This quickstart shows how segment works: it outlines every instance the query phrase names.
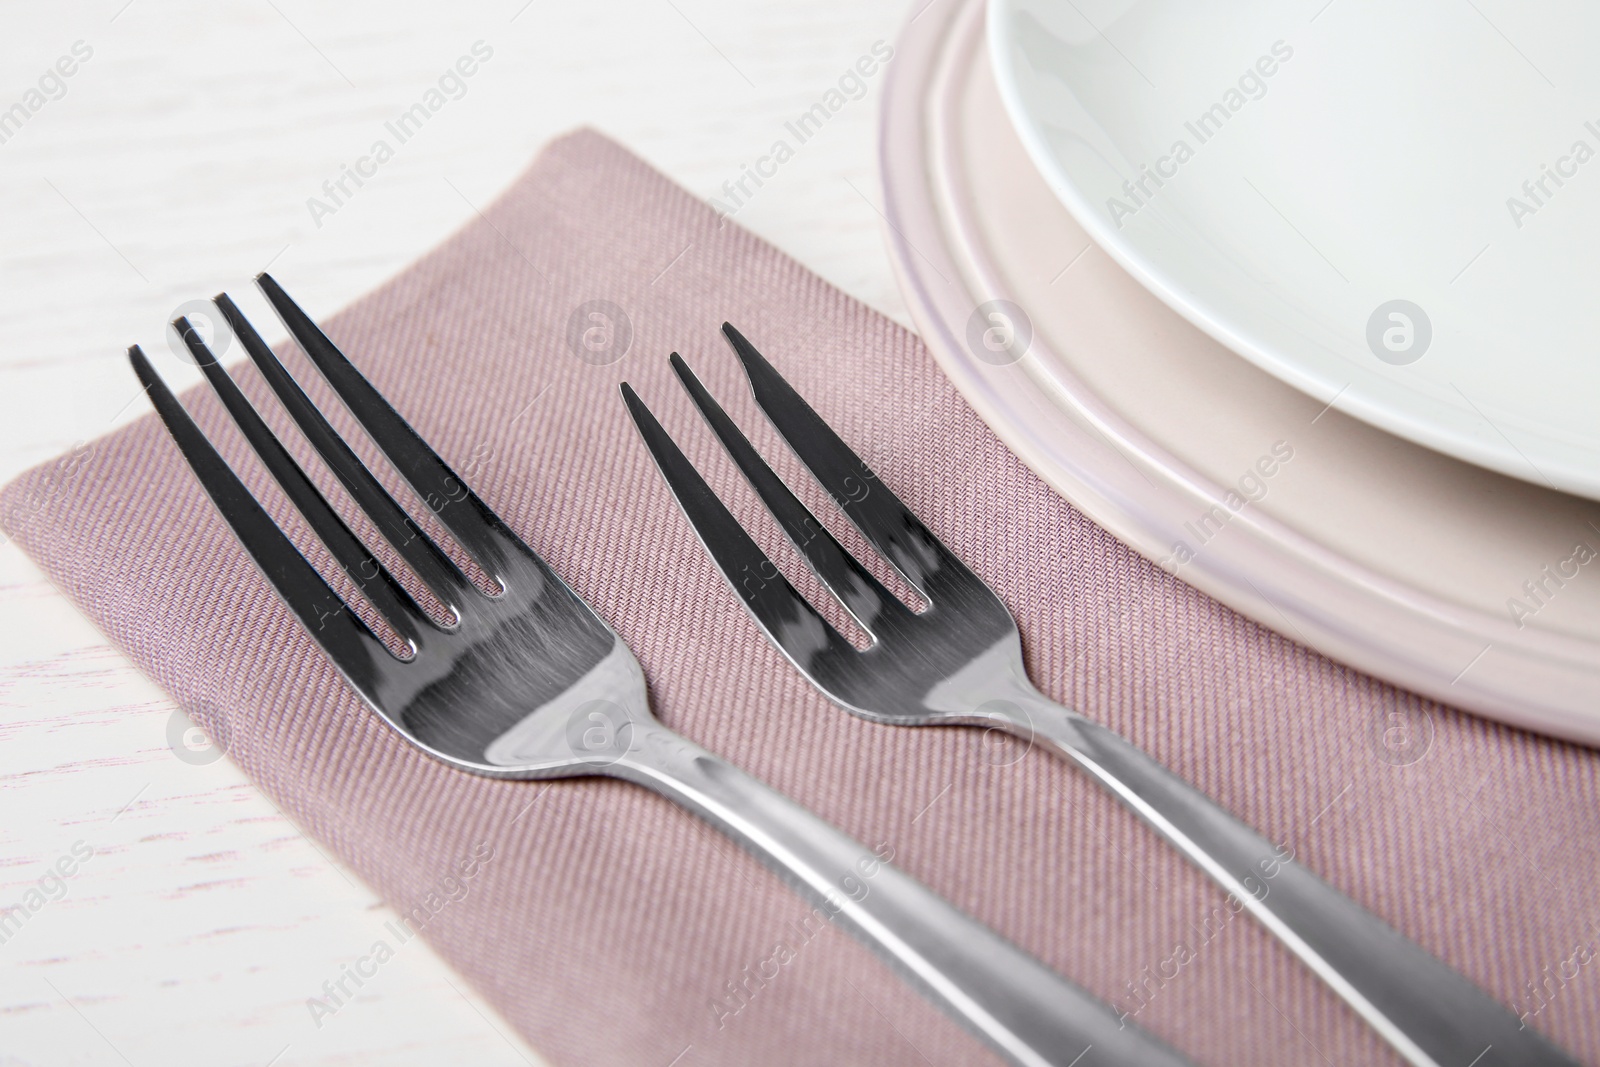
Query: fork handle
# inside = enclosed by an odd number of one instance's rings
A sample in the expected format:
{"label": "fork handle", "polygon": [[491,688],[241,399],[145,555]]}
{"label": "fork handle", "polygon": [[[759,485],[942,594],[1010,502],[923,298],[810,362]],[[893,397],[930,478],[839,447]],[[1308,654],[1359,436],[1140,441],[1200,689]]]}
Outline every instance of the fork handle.
{"label": "fork handle", "polygon": [[886,848],[868,849],[781,793],[653,721],[635,723],[630,749],[606,773],[646,786],[710,822],[766,864],[816,905],[808,922],[841,924],[957,1021],[983,1038],[1012,1063],[1032,1067],[1071,1067],[1092,1047],[1093,1054],[1082,1062],[1123,1067],[1177,1067],[1189,1061],[1081,989],[1067,981],[885,860]]}
{"label": "fork handle", "polygon": [[1298,863],[1290,843],[1275,845],[1114,732],[1032,691],[1012,701],[1021,714],[1006,726],[1016,734],[1039,739],[1080,765],[1211,877],[1244,906],[1416,1067],[1576,1067],[1576,1062],[1467,979]]}

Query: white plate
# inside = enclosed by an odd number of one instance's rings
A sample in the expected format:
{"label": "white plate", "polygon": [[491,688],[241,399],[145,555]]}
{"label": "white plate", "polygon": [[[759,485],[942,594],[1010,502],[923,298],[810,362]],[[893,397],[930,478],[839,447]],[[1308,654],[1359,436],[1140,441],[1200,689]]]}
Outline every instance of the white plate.
{"label": "white plate", "polygon": [[1262,368],[1322,401],[1418,443],[1529,481],[1600,499],[1600,232],[1600,75],[1591,50],[1600,37],[1600,6],[1589,0],[1407,0],[995,0],[988,17],[991,48],[1002,98],[1033,160],[1082,226],[1130,272],[1186,318]]}
{"label": "white plate", "polygon": [[[1505,477],[1401,440],[1306,396],[1240,358],[1174,313],[1097,247],[1034,169],[1005,116],[985,50],[982,0],[940,0],[916,16],[904,29],[884,92],[880,161],[891,259],[919,329],[946,372],[990,425],[1028,464],[1100,525],[1195,586],[1294,640],[1402,686],[1522,726],[1600,744],[1600,558],[1572,563],[1578,543],[1600,556],[1600,505]],[[984,346],[1010,324],[1015,363]],[[989,318],[995,298],[1014,302],[1009,318]],[[1536,602],[1523,583],[1543,584]]]}

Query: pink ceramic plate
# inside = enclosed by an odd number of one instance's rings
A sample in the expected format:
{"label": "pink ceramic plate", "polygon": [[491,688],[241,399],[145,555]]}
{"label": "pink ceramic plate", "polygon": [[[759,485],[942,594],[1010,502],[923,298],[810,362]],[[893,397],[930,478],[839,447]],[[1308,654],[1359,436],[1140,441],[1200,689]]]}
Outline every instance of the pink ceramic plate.
{"label": "pink ceramic plate", "polygon": [[935,0],[916,14],[904,30],[886,87],[880,147],[889,250],[914,318],[944,369],[997,433],[1053,486],[1111,532],[1180,577],[1286,636],[1397,684],[1513,724],[1600,744],[1600,505],[1474,467],[1401,440],[1312,399],[1256,368],[1189,324],[1125,273],[1079,227],[1032,166],[1003,109],[986,56],[982,0]]}

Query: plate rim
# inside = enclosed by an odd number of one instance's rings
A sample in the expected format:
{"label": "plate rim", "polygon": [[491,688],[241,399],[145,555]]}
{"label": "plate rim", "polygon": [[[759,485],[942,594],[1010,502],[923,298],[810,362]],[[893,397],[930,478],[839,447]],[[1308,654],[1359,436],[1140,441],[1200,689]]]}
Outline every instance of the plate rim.
{"label": "plate rim", "polygon": [[[1600,659],[1595,642],[1565,634],[1517,632],[1491,613],[1449,602],[1361,566],[1268,516],[1240,514],[1249,537],[1237,539],[1233,550],[1209,553],[1185,567],[1182,580],[1287,638],[1364,672],[1438,700],[1494,719],[1589,744],[1600,744],[1600,718],[1592,710]],[[1050,432],[1072,442],[1061,448],[1013,413],[1020,367],[1035,360],[1033,351],[1018,365],[997,368],[971,358],[931,282],[916,263],[930,252],[960,276],[945,228],[907,214],[919,185],[926,200],[918,209],[938,220],[937,196],[928,183],[954,180],[952,168],[930,165],[938,111],[928,100],[949,94],[955,52],[973,53],[984,41],[983,0],[962,0],[937,13],[924,10],[903,25],[881,105],[878,148],[884,234],[894,272],[919,330],[942,368],[998,436],[1056,491],[1147,560],[1166,550],[1150,517],[1159,510],[1219,500],[1224,490],[1171,456],[1105,405],[1085,386],[1063,391],[1106,441],[1060,417]],[[1162,477],[1166,489],[1118,483],[1104,457],[1112,435]],[[931,231],[939,240],[914,245],[908,234]],[[1441,665],[1446,649],[1454,656],[1455,673]],[[968,311],[979,302],[962,282]],[[1048,344],[1036,336],[1033,343],[1048,354]]]}

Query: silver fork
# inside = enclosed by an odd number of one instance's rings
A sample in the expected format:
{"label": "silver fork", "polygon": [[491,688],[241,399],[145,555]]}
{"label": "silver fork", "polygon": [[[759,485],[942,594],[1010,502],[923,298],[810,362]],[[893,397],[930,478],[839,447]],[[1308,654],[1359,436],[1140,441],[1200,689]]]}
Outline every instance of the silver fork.
{"label": "silver fork", "polygon": [[844,708],[871,721],[896,725],[957,724],[997,727],[1045,744],[1086,771],[1238,900],[1412,1064],[1422,1067],[1573,1065],[1572,1060],[1472,983],[1300,865],[1287,845],[1274,845],[1112,731],[1042,695],[1026,677],[1018,628],[998,596],[927,529],[741,334],[726,322],[722,330],[743,365],[758,405],[803,463],[867,540],[928,603],[915,613],[851,556],[778,477],[677,353],[670,357],[675,372],[721,443],[819,579],[874,641],[865,651],[854,647],[798,593],[738,523],[633,390],[624,383],[622,393],[641,435],[700,540],[768,637],[817,688]]}
{"label": "silver fork", "polygon": [[945,1011],[1018,1065],[1068,1067],[1094,1048],[1092,1063],[1178,1065],[1187,1062],[1144,1031],[1121,1027],[1114,1012],[801,806],[660,724],[651,714],[642,669],[621,638],[475,495],[267,274],[257,281],[289,331],[372,439],[460,545],[498,585],[499,595],[485,595],[392,497],[326,420],[226,294],[215,305],[303,433],[386,540],[448,609],[455,622],[436,623],[335,512],[184,318],[173,323],[236,424],[324,546],[409,651],[398,659],[299,552],[211,445],[136,345],[129,353],[135,372],[202,486],[286,604],[365,701],[405,739],[451,767],[492,778],[533,779],[592,774],[616,777],[648,787],[716,826],[783,876],[828,918],[838,920]]}

